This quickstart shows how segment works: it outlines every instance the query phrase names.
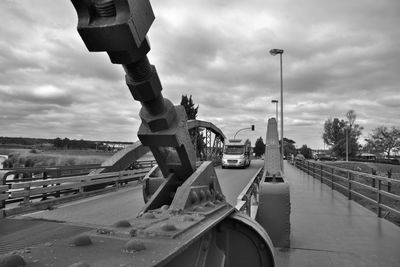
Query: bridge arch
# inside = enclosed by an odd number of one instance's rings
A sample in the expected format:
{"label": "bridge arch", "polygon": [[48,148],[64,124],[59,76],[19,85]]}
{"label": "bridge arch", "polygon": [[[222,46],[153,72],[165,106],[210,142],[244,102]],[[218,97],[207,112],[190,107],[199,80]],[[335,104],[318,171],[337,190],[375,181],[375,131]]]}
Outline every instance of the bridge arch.
{"label": "bridge arch", "polygon": [[[222,131],[216,126],[210,122],[199,120],[188,120],[187,124],[189,130],[194,129],[199,129],[199,131],[195,131],[195,136],[194,140],[197,140],[197,134],[202,133],[205,140],[205,147],[203,147],[201,153],[205,157],[200,160],[205,160],[210,161],[219,162],[221,158],[224,140],[225,140],[225,136]],[[196,152],[200,149],[197,146],[197,142],[193,141]]]}

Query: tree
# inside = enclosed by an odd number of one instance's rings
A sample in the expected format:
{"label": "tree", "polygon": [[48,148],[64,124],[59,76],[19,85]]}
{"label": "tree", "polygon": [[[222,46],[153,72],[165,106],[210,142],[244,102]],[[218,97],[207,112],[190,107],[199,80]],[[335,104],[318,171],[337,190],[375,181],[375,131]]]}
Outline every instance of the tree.
{"label": "tree", "polygon": [[[204,153],[204,149],[206,148],[206,144],[205,144],[203,135],[202,134],[198,128],[194,129],[188,130],[193,144],[197,147],[196,152],[198,158],[201,158]],[[181,104],[185,109],[188,120],[193,120],[197,118],[197,114],[198,112],[199,106],[195,107],[195,106],[192,99],[192,94],[188,99],[187,95],[182,95],[181,102]]]}
{"label": "tree", "polygon": [[325,144],[332,146],[336,145],[339,141],[345,138],[344,131],[343,129],[345,128],[346,124],[344,120],[340,120],[337,118],[331,119],[333,118],[330,118],[324,122],[324,132],[322,137]]}
{"label": "tree", "polygon": [[312,157],[312,149],[307,147],[308,146],[304,144],[299,150],[299,154],[300,153],[307,159],[311,159]]}
{"label": "tree", "polygon": [[262,137],[260,137],[256,140],[255,144],[254,151],[256,157],[259,157],[265,153],[265,145],[263,141]]}
{"label": "tree", "polygon": [[355,123],[356,118],[356,114],[354,110],[349,110],[346,114],[348,121],[340,120],[337,118],[330,118],[324,122],[324,132],[322,136],[324,143],[332,147],[332,152],[337,156],[346,157],[346,134],[348,138],[349,156],[354,157],[358,151],[360,147],[358,140],[361,134],[363,127],[362,127]]}
{"label": "tree", "polygon": [[197,104],[197,107],[193,107],[195,106],[192,99],[192,94],[188,99],[187,95],[182,95],[180,106],[181,104],[185,109],[188,119],[188,120],[192,120],[196,119],[199,107]]}
{"label": "tree", "polygon": [[374,129],[370,135],[369,139],[366,139],[367,143],[366,147],[370,152],[377,153],[385,152],[388,158],[391,152],[400,149],[400,129],[393,127],[389,128],[385,126],[381,126]]}
{"label": "tree", "polygon": [[[291,154],[296,155],[297,153],[297,151],[294,145],[296,142],[290,139],[284,137],[284,155],[287,159]],[[279,139],[279,144],[281,143]]]}

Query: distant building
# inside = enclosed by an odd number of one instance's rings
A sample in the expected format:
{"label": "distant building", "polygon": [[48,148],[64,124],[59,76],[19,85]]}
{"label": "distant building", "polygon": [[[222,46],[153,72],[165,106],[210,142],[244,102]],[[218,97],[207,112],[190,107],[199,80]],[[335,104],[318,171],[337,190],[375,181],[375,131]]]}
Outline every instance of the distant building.
{"label": "distant building", "polygon": [[374,154],[368,153],[361,153],[357,155],[357,158],[368,160],[376,160],[377,158],[378,157]]}

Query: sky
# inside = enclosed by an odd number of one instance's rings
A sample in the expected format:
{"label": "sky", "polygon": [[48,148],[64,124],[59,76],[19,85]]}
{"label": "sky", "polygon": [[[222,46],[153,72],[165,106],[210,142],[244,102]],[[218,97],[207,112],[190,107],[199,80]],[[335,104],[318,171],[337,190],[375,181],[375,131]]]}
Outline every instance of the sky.
{"label": "sky", "polygon": [[[152,49],[147,56],[155,66],[163,86],[163,95],[178,106],[183,94],[190,95],[199,106],[198,119],[213,122],[231,139],[237,130],[255,125],[255,131],[241,131],[237,138],[250,138],[253,144],[261,136],[265,142],[267,120],[275,116],[275,106],[270,100],[280,100],[280,58],[269,54],[271,48],[283,48],[284,136],[295,141],[298,148],[305,144],[313,149],[324,148],[322,137],[324,122],[329,118],[345,119],[346,112],[352,108],[357,114],[356,122],[364,127],[362,138],[366,138],[374,128],[383,125],[400,127],[400,0],[348,0],[344,1],[312,0],[228,0],[159,0],[151,2],[156,18],[148,34]],[[140,123],[139,112],[141,104],[133,99],[126,85],[122,67],[111,63],[106,53],[89,53],[77,32],[77,14],[70,1],[58,0],[0,0],[0,112],[0,136],[83,139],[133,142],[137,140],[137,133]]]}

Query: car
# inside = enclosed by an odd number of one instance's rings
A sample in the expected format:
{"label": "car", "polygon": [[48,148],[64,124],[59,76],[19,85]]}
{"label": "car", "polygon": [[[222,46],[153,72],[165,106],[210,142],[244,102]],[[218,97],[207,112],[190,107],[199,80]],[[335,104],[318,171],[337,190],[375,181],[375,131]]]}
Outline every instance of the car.
{"label": "car", "polygon": [[298,160],[305,160],[305,156],[299,153],[299,154],[296,155],[295,159]]}

